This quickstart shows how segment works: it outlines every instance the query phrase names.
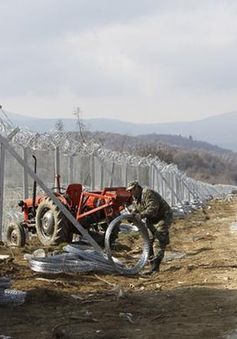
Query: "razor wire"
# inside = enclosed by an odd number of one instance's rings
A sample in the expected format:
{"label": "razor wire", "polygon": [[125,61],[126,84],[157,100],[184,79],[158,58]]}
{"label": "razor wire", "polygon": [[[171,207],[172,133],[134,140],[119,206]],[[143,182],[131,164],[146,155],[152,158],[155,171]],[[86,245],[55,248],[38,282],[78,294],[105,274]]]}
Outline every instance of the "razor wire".
{"label": "razor wire", "polygon": [[[27,259],[31,269],[37,272],[46,273],[51,273],[55,274],[60,273],[83,273],[92,271],[97,272],[111,273],[115,273],[116,271],[115,267],[111,263],[105,253],[99,253],[92,249],[91,246],[84,246],[77,243],[67,245],[63,248],[63,252],[59,254],[40,257],[40,256],[29,255]],[[121,267],[120,269],[122,270],[122,265],[119,261],[115,261],[117,266]]]}
{"label": "razor wire", "polygon": [[[174,209],[180,208],[186,210],[191,206],[212,198],[222,198],[236,188],[234,185],[213,185],[196,180],[186,176],[186,174],[179,170],[175,164],[168,164],[162,161],[157,157],[148,156],[146,157],[137,156],[127,153],[121,153],[105,149],[99,144],[92,139],[84,141],[78,139],[75,133],[56,131],[41,134],[22,128],[13,136],[11,142],[17,152],[24,156],[25,161],[31,166],[33,166],[32,154],[37,157],[38,167],[37,169],[39,177],[44,178],[44,181],[49,188],[55,186],[54,181],[56,170],[60,171],[61,181],[61,185],[65,187],[70,183],[75,182],[81,182],[86,190],[98,190],[108,186],[126,186],[128,182],[137,179],[142,186],[148,186],[153,189],[159,191],[162,195]],[[28,177],[20,166],[6,153],[6,174],[4,180],[5,197],[4,220],[14,220],[19,217],[17,206],[17,200],[30,196],[33,188],[33,183],[28,181]],[[0,120],[1,129],[0,133],[6,136],[14,132],[14,128],[4,115]],[[55,164],[55,152],[59,152],[58,159],[58,165]]]}
{"label": "razor wire", "polygon": [[[14,158],[5,153],[3,140],[1,146],[1,166],[6,166],[6,175],[1,178],[1,193],[5,189],[4,198],[4,223],[8,219],[18,219],[19,215],[16,211],[16,200],[23,196],[27,198],[33,188],[33,183],[29,183],[25,164],[29,166],[33,165],[32,155],[37,158],[39,165],[37,169],[38,178],[44,178],[44,186],[41,179],[41,185],[45,190],[54,186],[54,175],[61,174],[61,186],[66,186],[71,182],[81,182],[86,190],[98,190],[108,186],[126,186],[129,181],[137,179],[142,186],[148,186],[160,192],[162,196],[166,199],[176,213],[188,213],[194,208],[201,208],[207,199],[222,198],[233,191],[236,187],[231,185],[212,185],[187,177],[185,173],[180,171],[175,164],[168,164],[155,157],[150,156],[144,157],[132,155],[128,153],[121,153],[105,149],[92,139],[86,141],[78,140],[75,133],[66,133],[57,131],[41,134],[24,129],[15,130],[7,120],[0,131],[11,143],[14,148]],[[109,251],[105,254],[91,250],[81,250],[72,246],[66,249],[70,253],[44,258],[30,258],[29,264],[33,271],[48,273],[61,273],[99,271],[111,273],[115,271],[125,274],[133,274],[141,269],[146,263],[149,250],[147,241],[143,249],[143,253],[135,267],[128,269],[114,259]],[[16,161],[18,157],[17,153],[21,154],[25,162],[20,162],[24,168],[20,167]],[[109,237],[107,236],[107,247],[109,247]],[[2,292],[2,301],[6,295]],[[34,173],[30,176],[34,178]]]}
{"label": "razor wire", "polygon": [[1,277],[0,280],[0,306],[12,304],[14,306],[20,305],[24,303],[26,295],[26,292],[19,291],[12,289],[10,289],[11,285],[11,282],[9,278],[5,277]]}
{"label": "razor wire", "polygon": [[[122,214],[113,220],[106,231],[105,238],[105,252],[97,252],[89,246],[86,246],[82,244],[74,243],[63,247],[64,253],[49,256],[45,256],[45,252],[40,256],[29,255],[27,258],[30,268],[36,272],[55,274],[62,273],[82,273],[94,271],[94,272],[113,273],[119,273],[125,275],[135,275],[144,267],[148,259],[150,250],[150,242],[148,233],[144,223],[131,215],[132,214]],[[123,236],[127,234],[131,238],[132,234],[128,231],[136,232],[136,236],[141,235],[143,239],[143,241],[140,245],[141,252],[139,257],[132,266],[129,266],[125,263],[114,256],[115,252],[111,250],[110,242],[112,234],[115,229],[118,229],[118,233],[122,233]],[[122,221],[128,221],[132,224],[121,224]]]}

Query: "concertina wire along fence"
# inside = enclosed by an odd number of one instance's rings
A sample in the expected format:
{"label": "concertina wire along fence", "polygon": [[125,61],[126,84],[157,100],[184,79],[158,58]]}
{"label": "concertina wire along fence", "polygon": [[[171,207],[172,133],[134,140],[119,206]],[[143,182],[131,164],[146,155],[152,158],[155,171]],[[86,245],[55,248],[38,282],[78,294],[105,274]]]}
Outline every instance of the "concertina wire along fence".
{"label": "concertina wire along fence", "polygon": [[[125,153],[120,153],[105,149],[93,141],[82,142],[70,133],[55,131],[48,133],[40,134],[24,129],[14,129],[12,125],[6,118],[0,118],[0,135],[5,138],[28,166],[33,169],[34,165],[33,154],[37,159],[37,175],[49,189],[55,186],[55,175],[60,173],[61,181],[61,186],[65,187],[70,183],[81,183],[87,190],[99,190],[105,187],[118,186],[126,186],[128,182],[137,179],[142,186],[147,186],[159,192],[176,211],[188,209],[188,207],[211,198],[223,198],[237,187],[230,185],[213,185],[192,179],[182,172],[173,164],[168,164],[153,157],[140,157]],[[29,176],[27,171],[10,152],[6,151],[4,144],[1,141],[0,176],[0,240],[4,239],[5,227],[10,221],[22,220],[23,216],[17,204],[19,200],[31,196],[33,187],[33,179]],[[38,194],[41,189],[38,185]]]}

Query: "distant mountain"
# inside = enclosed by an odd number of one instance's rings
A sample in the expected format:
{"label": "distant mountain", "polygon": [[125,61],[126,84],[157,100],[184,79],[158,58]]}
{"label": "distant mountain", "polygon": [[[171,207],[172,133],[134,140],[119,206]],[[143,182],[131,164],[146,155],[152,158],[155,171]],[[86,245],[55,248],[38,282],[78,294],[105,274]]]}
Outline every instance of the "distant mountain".
{"label": "distant mountain", "polygon": [[[27,128],[33,131],[41,133],[49,132],[51,130],[55,129],[55,126],[58,121],[61,120],[63,123],[65,131],[75,131],[76,129],[76,120],[74,119],[61,119],[62,118],[54,119],[38,118],[21,115],[5,111],[5,112],[10,120],[15,126]],[[1,116],[1,111],[0,113],[0,118]]]}
{"label": "distant mountain", "polygon": [[158,123],[156,124],[142,124],[123,122],[118,120],[100,119],[91,119],[87,121],[87,123],[91,131],[100,130],[107,132],[112,132],[133,135],[155,134],[181,135],[187,137],[191,137],[196,140],[206,141],[207,142],[230,150],[237,151],[237,111],[235,112],[227,113],[215,116],[200,120],[187,122]]}
{"label": "distant mountain", "polygon": [[[234,112],[226,113],[219,115],[196,121],[163,123],[145,124],[120,121],[121,120],[99,118],[97,119],[87,119],[83,121],[86,127],[91,131],[100,131],[117,133],[136,136],[137,135],[152,134],[150,133],[160,134],[181,135],[187,137],[191,137],[196,140],[205,141],[212,144],[220,146],[220,147],[237,151],[237,111]],[[32,130],[42,133],[54,129],[57,121],[62,120],[65,131],[75,131],[77,127],[75,119],[47,119],[31,118],[11,113],[7,113],[10,119],[19,127],[27,127]]]}

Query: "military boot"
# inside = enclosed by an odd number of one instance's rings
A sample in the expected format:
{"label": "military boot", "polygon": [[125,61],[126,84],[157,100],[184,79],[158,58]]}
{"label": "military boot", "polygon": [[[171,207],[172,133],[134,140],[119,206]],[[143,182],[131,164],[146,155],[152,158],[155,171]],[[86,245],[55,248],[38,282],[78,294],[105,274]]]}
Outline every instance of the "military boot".
{"label": "military boot", "polygon": [[159,272],[159,270],[162,259],[158,258],[154,258],[150,263],[151,265],[150,269],[144,272],[143,274],[146,275],[150,275],[154,273]]}
{"label": "military boot", "polygon": [[160,270],[160,266],[162,259],[158,258],[154,258],[151,263],[151,268],[152,272],[159,272]]}
{"label": "military boot", "polygon": [[153,246],[153,243],[152,243],[149,250],[149,259],[152,260],[154,256],[154,252],[152,244]]}

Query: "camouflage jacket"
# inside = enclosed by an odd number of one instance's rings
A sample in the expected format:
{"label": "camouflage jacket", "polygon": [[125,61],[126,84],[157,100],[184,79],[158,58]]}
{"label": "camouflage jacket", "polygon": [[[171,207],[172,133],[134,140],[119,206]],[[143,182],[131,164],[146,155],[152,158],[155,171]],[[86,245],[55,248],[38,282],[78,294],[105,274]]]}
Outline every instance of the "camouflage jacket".
{"label": "camouflage jacket", "polygon": [[147,218],[147,221],[152,223],[156,223],[167,218],[172,219],[172,210],[168,203],[163,199],[159,193],[148,188],[143,188],[142,193],[140,200],[134,201],[135,212],[141,213],[140,214],[141,218]]}

